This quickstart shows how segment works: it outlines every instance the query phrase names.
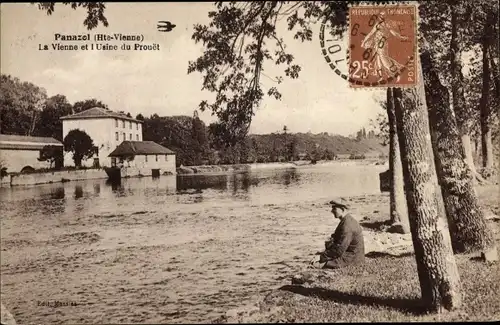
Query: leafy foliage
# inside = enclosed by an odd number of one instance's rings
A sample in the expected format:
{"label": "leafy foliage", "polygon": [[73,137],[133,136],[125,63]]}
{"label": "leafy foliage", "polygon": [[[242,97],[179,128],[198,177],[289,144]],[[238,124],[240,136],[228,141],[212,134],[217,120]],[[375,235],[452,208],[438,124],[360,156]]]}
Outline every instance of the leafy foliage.
{"label": "leafy foliage", "polygon": [[65,151],[73,153],[73,159],[76,167],[80,167],[82,161],[92,157],[95,153],[95,149],[93,141],[89,135],[85,132],[79,129],[72,129],[65,137],[63,142]]}
{"label": "leafy foliage", "polygon": [[[87,13],[87,16],[83,23],[89,31],[95,28],[101,23],[107,28],[109,24],[104,14],[106,7],[104,2],[62,2],[61,4],[68,6],[75,10],[79,8],[86,9]],[[42,2],[34,3],[31,4],[37,4],[39,9],[45,11],[47,15],[51,15],[55,12],[55,8],[56,2]]]}
{"label": "leafy foliage", "polygon": [[[479,120],[477,104],[473,104],[480,92],[473,92],[468,86],[470,79],[462,75],[463,64],[462,59],[464,53],[472,53],[470,63],[477,63],[477,58],[481,57],[481,45],[483,38],[485,25],[492,29],[486,34],[489,39],[489,43],[498,50],[498,2],[489,0],[470,1],[462,0],[448,0],[446,1],[421,1],[420,6],[420,15],[421,19],[420,30],[439,67],[441,82],[453,93],[454,103],[454,108],[459,125],[463,125],[468,130],[474,132],[475,124]],[[451,86],[455,85],[455,91]]]}
{"label": "leafy foliage", "polygon": [[[183,116],[161,117],[156,114],[144,119],[144,139],[157,142],[175,151],[177,158],[177,164],[186,166],[202,164],[236,164],[240,163],[269,162],[305,160],[330,160],[342,154],[347,158],[352,155],[357,156],[370,153],[375,156],[386,155],[387,149],[380,145],[380,139],[376,137],[357,140],[337,135],[301,133],[276,133],[260,135],[252,134],[246,136],[243,140],[232,146],[226,146],[222,137],[227,136],[226,129],[216,122],[206,126],[202,121],[196,122],[196,117]],[[198,140],[207,138],[207,142],[203,141]]]}
{"label": "leafy foliage", "polygon": [[45,89],[39,87],[29,82],[21,82],[18,78],[2,74],[0,85],[0,113],[1,117],[0,126],[0,132],[4,134],[35,135],[35,127],[39,118],[41,108],[47,97]]}
{"label": "leafy foliage", "polygon": [[56,164],[56,168],[62,166],[63,154],[63,150],[62,148],[57,146],[47,145],[48,146],[44,146],[40,152],[40,157],[37,159],[40,161],[45,161],[49,162],[50,166],[51,169],[54,163]]}
{"label": "leafy foliage", "polygon": [[209,146],[208,138],[207,129],[204,123],[198,116],[197,111],[194,111],[192,122],[192,129],[191,136],[193,140],[193,143],[195,147],[195,156],[194,163],[199,166],[207,158]]}
{"label": "leafy foliage", "polygon": [[108,106],[101,101],[94,98],[85,100],[82,101],[78,101],[73,104],[73,113],[77,113],[90,109],[90,108],[99,107],[103,108],[108,109]]}
{"label": "leafy foliage", "polygon": [[[288,78],[299,78],[300,65],[293,64],[294,56],[288,52],[282,38],[277,31],[277,22],[286,16],[289,30],[295,30],[295,38],[304,41],[312,40],[311,24],[316,23],[321,18],[326,17],[332,21],[332,26],[339,26],[333,31],[341,34],[346,26],[347,1],[319,2],[260,1],[243,3],[233,2],[216,2],[216,9],[208,14],[212,21],[207,25],[196,24],[192,38],[196,43],[201,42],[205,45],[205,52],[195,61],[189,63],[188,74],[197,71],[203,75],[203,88],[215,93],[216,97],[213,103],[202,101],[199,106],[202,111],[209,109],[218,117],[220,126],[227,134],[222,138],[226,146],[233,146],[247,134],[252,118],[264,95],[261,79],[266,61],[285,66],[284,73]],[[282,96],[277,87],[272,87],[266,93],[279,100]],[[279,85],[282,81],[284,76],[277,76],[273,79]]]}
{"label": "leafy foliage", "polygon": [[56,95],[47,99],[40,114],[37,125],[36,130],[36,135],[41,136],[48,137],[52,137],[62,142],[62,123],[60,120],[61,117],[71,114],[72,110],[72,106],[64,95]]}
{"label": "leafy foliage", "polygon": [[206,132],[206,127],[204,123],[198,119],[194,121],[192,117],[186,116],[179,116],[161,117],[156,114],[154,114],[148,118],[144,118],[143,131],[143,136],[144,140],[156,142],[175,151],[176,153],[177,165],[193,165],[208,159],[206,156],[209,150],[208,143]]}

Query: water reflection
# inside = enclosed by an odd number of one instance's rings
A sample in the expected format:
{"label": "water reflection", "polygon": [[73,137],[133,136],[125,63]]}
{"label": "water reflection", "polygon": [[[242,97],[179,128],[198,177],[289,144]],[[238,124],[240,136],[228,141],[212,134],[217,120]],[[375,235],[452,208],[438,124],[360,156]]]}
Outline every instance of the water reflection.
{"label": "water reflection", "polygon": [[279,181],[282,181],[284,185],[288,187],[289,186],[295,183],[298,183],[300,179],[297,169],[293,168],[294,169],[289,169],[285,170],[281,173],[277,175],[273,178]]}
{"label": "water reflection", "polygon": [[100,183],[94,183],[93,186],[94,190],[94,194],[97,196],[99,196],[99,195],[101,191]]}
{"label": "water reflection", "polygon": [[177,193],[182,194],[202,193],[203,189],[215,189],[225,191],[228,189],[228,178],[231,175],[178,175],[176,187],[177,187]]}
{"label": "water reflection", "polygon": [[241,173],[234,173],[207,175],[190,175],[162,176],[154,179],[150,177],[121,179],[117,181],[101,180],[93,180],[25,187],[2,188],[0,191],[2,212],[13,208],[13,213],[32,214],[34,209],[56,207],[63,213],[64,208],[72,212],[84,211],[98,214],[100,210],[113,210],[118,208],[135,207],[139,205],[165,207],[166,211],[177,204],[201,203],[210,207],[214,202],[249,201],[261,204],[325,198],[366,194],[379,193],[378,173],[387,167],[381,166],[333,166],[290,169],[270,169],[254,170]]}
{"label": "water reflection", "polygon": [[111,186],[113,192],[119,192],[123,191],[123,188],[121,179],[115,179],[113,180],[109,179],[106,181],[106,185]]}
{"label": "water reflection", "polygon": [[79,198],[83,197],[83,189],[81,185],[75,185],[74,196],[75,199],[79,199]]}
{"label": "water reflection", "polygon": [[64,186],[62,186],[56,188],[51,191],[49,197],[53,200],[64,199],[65,195],[65,190]]}
{"label": "water reflection", "polygon": [[217,190],[223,192],[228,192],[232,194],[232,196],[242,196],[247,195],[251,187],[259,185],[260,180],[258,175],[254,175],[250,172],[245,172],[241,173],[234,173],[223,175],[181,175],[177,176],[177,194],[202,194],[204,190]]}

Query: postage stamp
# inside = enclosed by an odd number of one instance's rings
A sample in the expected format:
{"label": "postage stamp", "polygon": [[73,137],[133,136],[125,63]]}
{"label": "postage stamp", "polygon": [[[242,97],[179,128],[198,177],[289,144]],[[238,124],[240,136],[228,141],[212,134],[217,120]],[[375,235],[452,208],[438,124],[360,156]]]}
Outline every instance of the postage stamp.
{"label": "postage stamp", "polygon": [[349,16],[348,43],[349,49],[348,68],[348,77],[349,85],[354,88],[387,87],[414,87],[417,83],[417,75],[415,60],[417,56],[417,20],[418,10],[416,5],[406,4],[392,4],[388,5],[362,5],[349,7]]}

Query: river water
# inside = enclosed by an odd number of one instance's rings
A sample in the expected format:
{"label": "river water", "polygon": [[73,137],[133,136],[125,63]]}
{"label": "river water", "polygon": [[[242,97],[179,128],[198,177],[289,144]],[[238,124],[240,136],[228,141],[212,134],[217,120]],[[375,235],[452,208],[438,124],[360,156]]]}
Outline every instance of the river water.
{"label": "river water", "polygon": [[[290,274],[300,269],[312,252],[319,250],[336,225],[325,203],[335,197],[360,197],[379,193],[378,174],[386,170],[386,166],[333,164],[329,166],[304,166],[293,169],[259,170],[237,174],[170,176],[123,179],[120,184],[111,184],[104,180],[97,180],[0,189],[2,299],[21,324],[42,323],[127,323],[207,322],[231,309],[256,300],[272,288],[284,283]],[[62,302],[63,307],[46,306],[55,301]]]}

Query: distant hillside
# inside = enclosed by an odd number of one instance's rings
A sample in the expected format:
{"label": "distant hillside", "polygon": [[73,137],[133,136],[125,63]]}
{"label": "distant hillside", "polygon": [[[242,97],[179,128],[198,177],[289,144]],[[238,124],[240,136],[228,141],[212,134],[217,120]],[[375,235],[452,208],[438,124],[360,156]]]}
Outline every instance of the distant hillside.
{"label": "distant hillside", "polygon": [[150,117],[142,118],[144,122],[143,129],[144,140],[154,141],[175,151],[177,155],[177,164],[186,166],[206,164],[221,164],[256,162],[269,162],[299,160],[330,160],[336,158],[377,158],[388,153],[388,148],[381,145],[382,140],[376,137],[373,132],[360,132],[354,137],[347,137],[338,135],[303,133],[284,133],[284,132],[260,135],[252,134],[247,137],[246,141],[233,148],[220,147],[210,126],[206,126],[198,117],[176,116],[161,117],[155,114]]}
{"label": "distant hillside", "polygon": [[311,153],[316,149],[322,151],[327,150],[338,156],[348,156],[352,154],[357,155],[364,155],[367,157],[376,157],[388,154],[388,147],[381,144],[382,140],[376,137],[362,139],[358,140],[339,135],[330,135],[327,133],[314,134],[308,133],[285,134],[248,135],[250,139],[255,139],[260,150],[270,152],[275,148],[285,148],[285,143],[289,143],[294,138],[296,142],[296,150],[298,154],[305,153]]}

